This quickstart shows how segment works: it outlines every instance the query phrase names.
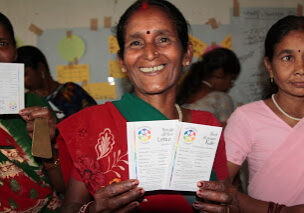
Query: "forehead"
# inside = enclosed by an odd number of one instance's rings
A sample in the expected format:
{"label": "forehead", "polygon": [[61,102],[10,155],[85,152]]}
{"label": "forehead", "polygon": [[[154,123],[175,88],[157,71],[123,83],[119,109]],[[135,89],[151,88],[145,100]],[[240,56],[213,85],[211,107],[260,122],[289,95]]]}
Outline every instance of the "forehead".
{"label": "forehead", "polygon": [[10,39],[10,35],[8,31],[0,21],[0,38],[3,39]]}
{"label": "forehead", "polygon": [[153,32],[153,30],[163,30],[172,32],[176,32],[176,28],[172,19],[164,10],[158,7],[152,6],[151,6],[146,9],[140,9],[134,12],[130,17],[125,27],[125,35],[129,34],[138,33],[142,32],[149,31]]}
{"label": "forehead", "polygon": [[283,37],[281,41],[277,44],[275,48],[276,50],[284,48],[285,49],[299,49],[304,48],[304,30],[293,30],[288,33],[288,34]]}

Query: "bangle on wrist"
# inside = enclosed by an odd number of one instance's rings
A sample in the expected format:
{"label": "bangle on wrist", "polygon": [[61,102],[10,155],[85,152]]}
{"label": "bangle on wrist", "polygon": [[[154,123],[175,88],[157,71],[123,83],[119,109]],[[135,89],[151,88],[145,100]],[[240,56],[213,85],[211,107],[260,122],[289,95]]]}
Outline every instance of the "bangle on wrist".
{"label": "bangle on wrist", "polygon": [[93,204],[94,202],[95,201],[91,201],[89,202],[86,204],[85,204],[82,206],[81,207],[78,213],[85,213],[89,212],[88,209],[89,211],[89,206]]}
{"label": "bangle on wrist", "polygon": [[46,170],[50,170],[54,168],[56,168],[60,165],[60,161],[58,157],[56,160],[55,160],[51,163],[46,163],[45,161],[44,165],[44,169]]}

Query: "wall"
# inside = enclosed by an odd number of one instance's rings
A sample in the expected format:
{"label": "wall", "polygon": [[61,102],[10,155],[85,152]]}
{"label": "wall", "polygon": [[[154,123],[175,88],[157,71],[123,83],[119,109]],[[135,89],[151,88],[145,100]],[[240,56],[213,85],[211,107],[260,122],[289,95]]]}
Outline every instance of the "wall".
{"label": "wall", "polygon": [[[50,66],[52,75],[56,78],[56,65],[67,65],[57,54],[57,44],[60,39],[65,36],[66,30],[73,29],[73,33],[77,34],[83,38],[89,50],[86,53],[79,61],[80,64],[90,64],[90,83],[106,82],[109,75],[108,68],[110,60],[115,60],[115,54],[109,54],[108,47],[108,37],[112,31],[103,28],[103,20],[105,16],[112,16],[112,25],[115,25],[123,12],[134,0],[25,0],[1,0],[2,12],[8,16],[12,22],[14,26],[17,38],[21,40],[23,44],[38,45],[47,56]],[[231,17],[230,13],[233,6],[233,0],[171,0],[182,12],[192,26],[192,34],[208,45],[214,42],[220,43],[226,37],[228,33],[232,33],[232,48],[237,54],[242,64],[242,71],[234,87],[230,93],[236,105],[247,103],[261,98],[263,87],[261,83],[261,78],[267,81],[268,76],[264,69],[260,67],[263,54],[263,42],[266,31],[269,27],[277,18],[261,20],[257,17],[253,22],[250,16],[247,21],[245,15],[235,19]],[[258,13],[269,8],[272,14],[272,8],[296,8],[298,4],[304,5],[304,0],[238,0],[241,8],[262,8],[254,11]],[[115,79],[117,99],[129,88],[128,82],[123,79]],[[39,38],[27,28],[33,23],[46,32]],[[99,29],[98,33],[92,33],[89,29],[91,18],[97,18],[99,22]],[[205,25],[209,18],[215,18],[220,26],[218,30],[212,30],[209,25]],[[248,45],[248,39],[246,34],[251,30],[257,32],[255,36],[249,36],[256,42]],[[101,103],[110,96],[92,96],[95,97],[100,97],[98,102]],[[95,91],[101,91],[100,87],[95,87]]]}
{"label": "wall", "polygon": [[[89,20],[92,18],[98,18],[101,24],[104,16],[112,16],[115,23],[122,13],[134,0],[0,0],[1,4],[1,12],[2,12],[9,17],[13,24],[16,32],[16,36],[21,39],[24,44],[36,45],[36,35],[29,31],[28,28],[32,22],[43,29],[85,27],[89,26]],[[230,9],[233,5],[233,0],[171,0],[182,12],[190,24],[204,24],[210,17],[214,17],[222,24],[230,24]],[[240,6],[243,7],[296,7],[298,3],[304,5],[304,0],[239,0]]]}

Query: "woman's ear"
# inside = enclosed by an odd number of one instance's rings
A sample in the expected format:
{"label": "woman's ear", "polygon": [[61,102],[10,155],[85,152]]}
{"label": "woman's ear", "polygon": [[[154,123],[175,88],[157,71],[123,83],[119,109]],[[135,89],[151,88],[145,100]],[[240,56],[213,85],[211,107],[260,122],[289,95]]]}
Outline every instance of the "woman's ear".
{"label": "woman's ear", "polygon": [[192,60],[193,52],[193,47],[191,42],[188,42],[186,54],[185,52],[182,64],[183,66],[187,66],[191,64]]}
{"label": "woman's ear", "polygon": [[121,55],[118,51],[117,55],[118,61],[122,72],[125,73],[127,72],[127,70],[125,66],[122,57],[121,59]]}
{"label": "woman's ear", "polygon": [[268,72],[269,72],[270,78],[274,78],[273,70],[272,65],[268,57],[264,57],[264,64]]}

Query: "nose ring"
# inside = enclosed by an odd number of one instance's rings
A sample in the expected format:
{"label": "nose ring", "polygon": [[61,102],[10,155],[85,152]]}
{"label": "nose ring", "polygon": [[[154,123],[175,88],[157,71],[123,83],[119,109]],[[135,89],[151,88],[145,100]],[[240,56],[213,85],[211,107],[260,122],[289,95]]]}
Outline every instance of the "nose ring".
{"label": "nose ring", "polygon": [[153,53],[156,55],[160,54],[156,51]]}

